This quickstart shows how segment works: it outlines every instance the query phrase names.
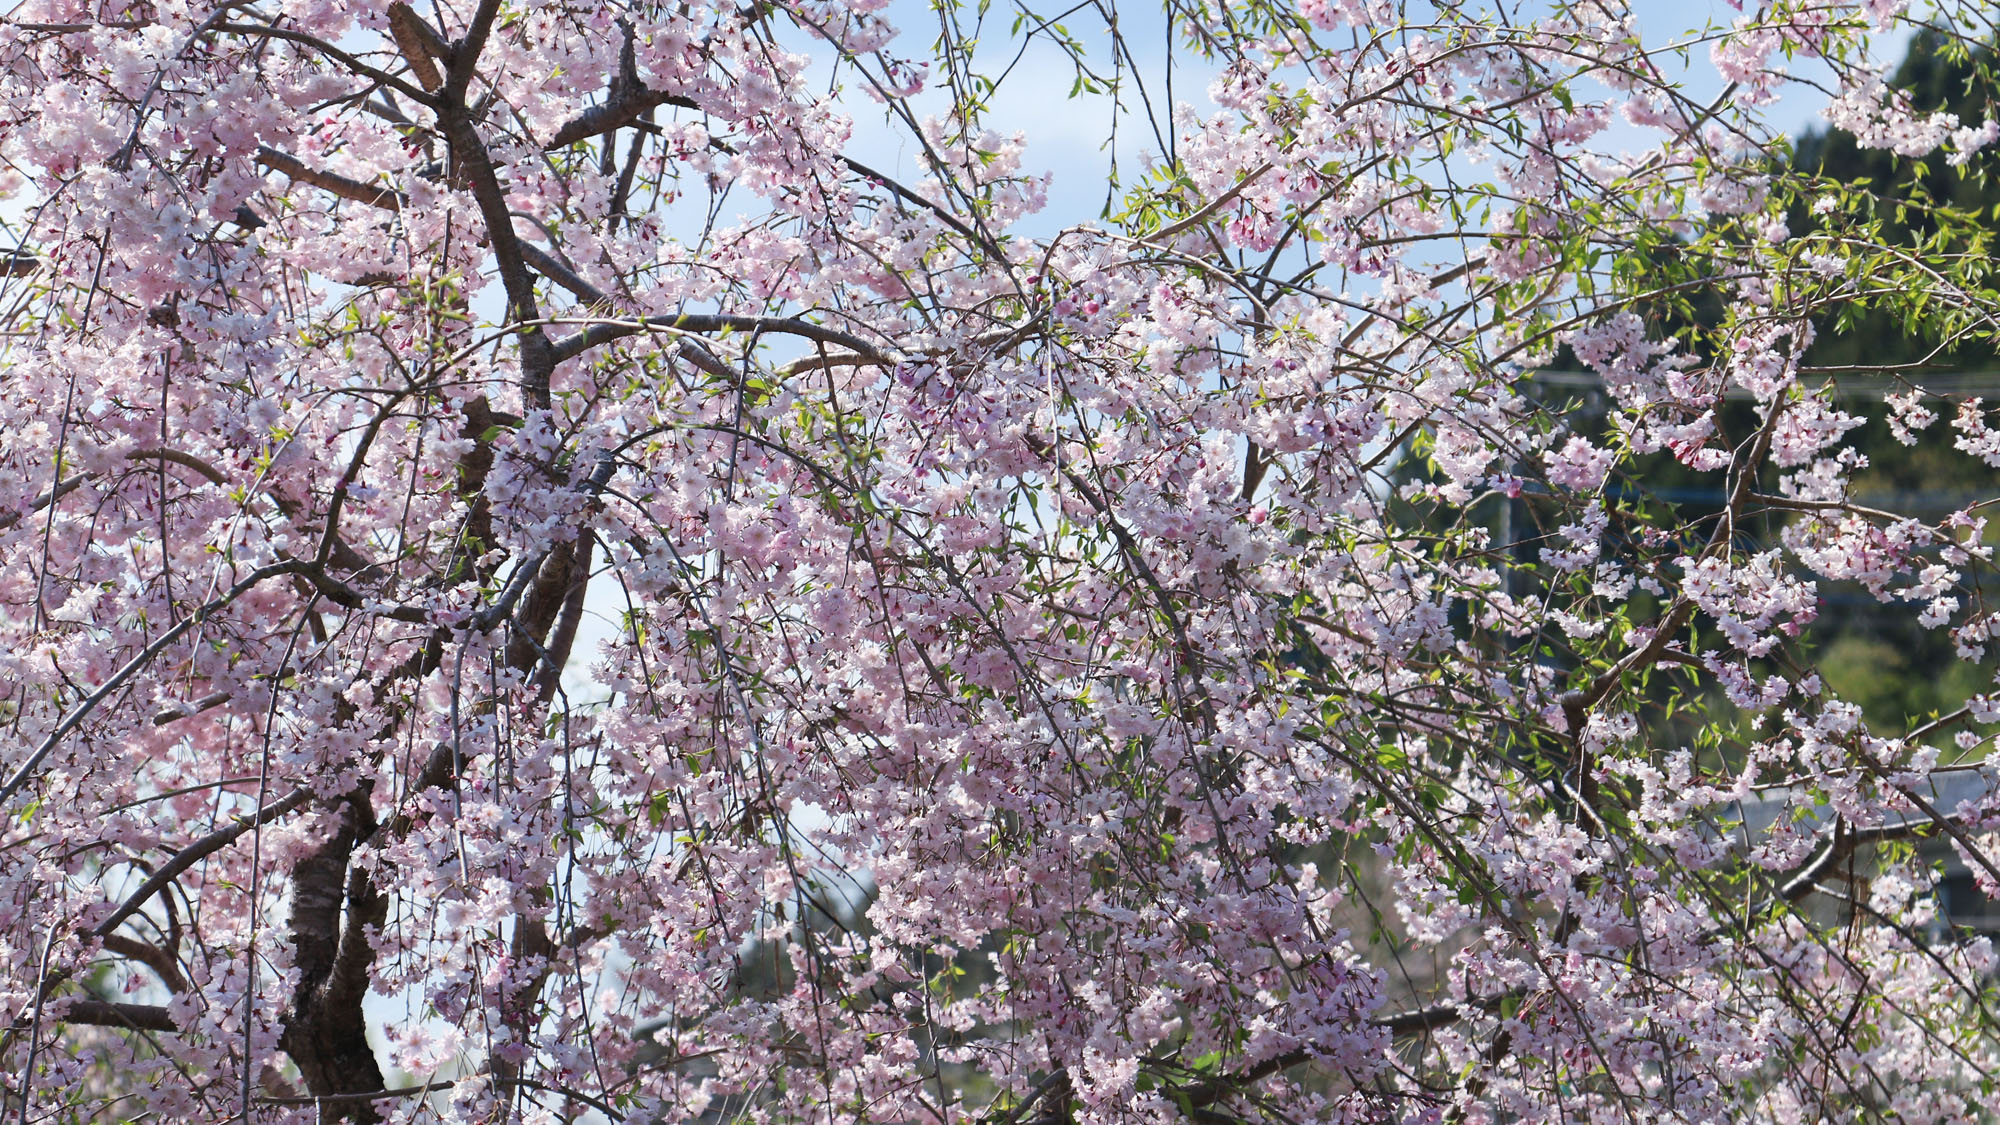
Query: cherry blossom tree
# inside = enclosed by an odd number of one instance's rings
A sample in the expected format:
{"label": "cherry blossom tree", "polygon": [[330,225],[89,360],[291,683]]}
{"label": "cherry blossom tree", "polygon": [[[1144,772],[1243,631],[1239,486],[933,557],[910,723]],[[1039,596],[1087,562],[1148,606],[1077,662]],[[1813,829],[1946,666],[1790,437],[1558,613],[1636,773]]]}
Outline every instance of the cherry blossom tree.
{"label": "cherry blossom tree", "polygon": [[[1147,11],[843,0],[353,3],[331,0],[22,0],[0,24],[0,156],[11,197],[0,378],[0,1108],[17,1121],[1203,1122],[1808,1120],[1974,1121],[2000,1111],[1994,950],[1937,915],[1933,845],[2000,895],[2000,793],[1987,762],[2000,696],[1919,721],[1864,713],[1814,674],[1815,617],[1835,587],[1878,597],[1979,663],[1997,631],[1984,500],[1938,520],[1858,502],[1860,400],[1886,393],[1896,437],[2000,466],[2000,428],[1979,398],[1926,392],[1922,369],[1815,365],[1815,337],[1884,313],[1939,348],[1993,338],[2000,307],[1982,215],[1794,171],[1777,109],[1809,98],[1863,147],[1978,174],[2000,122],[1922,109],[1882,75],[1916,22],[1987,83],[1983,9],[1775,0],[1695,31],[1607,0],[1548,5],[1177,0]],[[1081,184],[1005,121],[1024,88],[1103,121],[1112,142]]]}

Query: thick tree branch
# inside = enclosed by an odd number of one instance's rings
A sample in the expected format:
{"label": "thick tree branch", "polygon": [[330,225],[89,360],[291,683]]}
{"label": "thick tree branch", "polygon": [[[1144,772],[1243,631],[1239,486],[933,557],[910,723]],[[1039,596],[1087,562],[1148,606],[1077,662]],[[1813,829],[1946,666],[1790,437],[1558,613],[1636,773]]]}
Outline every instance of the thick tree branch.
{"label": "thick tree branch", "polygon": [[663,329],[676,332],[697,333],[738,332],[789,335],[848,348],[864,361],[884,365],[893,365],[900,359],[865,339],[843,331],[795,318],[740,315],[685,313],[600,322],[558,342],[554,350],[556,361],[561,362],[613,341],[651,330]]}
{"label": "thick tree branch", "polygon": [[273,821],[305,804],[314,795],[310,788],[300,787],[261,809],[255,816],[239,819],[227,827],[215,830],[179,851],[157,870],[112,913],[91,929],[91,936],[101,938],[107,936],[182,873],[201,860],[233,842],[244,834]]}
{"label": "thick tree branch", "polygon": [[152,718],[154,725],[161,726],[196,715],[228,701],[232,695],[227,692],[214,692],[195,700],[169,706],[156,712]]}
{"label": "thick tree branch", "polygon": [[587,109],[558,128],[543,146],[549,150],[564,148],[628,125],[650,110],[666,105],[695,109],[700,107],[689,98],[641,87],[615,88],[605,102]]}
{"label": "thick tree branch", "polygon": [[[727,317],[696,314],[598,323],[553,345],[549,366],[572,359],[603,344],[663,325],[691,332],[712,332],[726,329],[770,331],[800,336],[853,348],[851,355],[830,357],[827,361],[860,364],[895,362],[858,337],[791,318]],[[258,162],[298,182],[321,188],[336,196],[387,210],[398,210],[407,203],[400,192],[309,167],[287,154],[266,147],[259,150]],[[531,269],[560,286],[590,307],[609,308],[611,298],[548,253],[527,242],[516,240],[518,258]],[[692,341],[683,340],[678,350],[691,364],[720,378],[734,377],[729,368]],[[0,531],[9,525],[9,514],[0,514]],[[81,481],[64,481],[64,492]]]}
{"label": "thick tree branch", "polygon": [[536,697],[539,705],[547,706],[560,688],[562,674],[569,660],[584,613],[592,563],[594,538],[587,530],[581,536],[574,561],[568,567],[569,585],[536,673]]}
{"label": "thick tree branch", "polygon": [[[71,1002],[66,1012],[57,1018],[59,1022],[76,1025],[100,1026],[178,1035],[180,1029],[165,1006],[111,1002],[93,999],[80,999]],[[16,1028],[26,1026],[17,1022]]]}
{"label": "thick tree branch", "polygon": [[104,950],[143,964],[152,970],[170,991],[179,993],[187,991],[187,983],[178,965],[169,952],[149,943],[117,933],[106,933],[101,938],[101,945]]}
{"label": "thick tree branch", "polygon": [[435,63],[440,62],[450,65],[450,51],[437,34],[408,4],[398,0],[389,6],[388,19],[391,35],[425,92],[436,92],[443,84]]}
{"label": "thick tree branch", "polygon": [[259,164],[283,174],[294,181],[320,188],[338,197],[389,210],[400,210],[407,200],[402,193],[390,188],[372,185],[331,172],[313,168],[291,155],[267,146],[259,146],[256,159]]}
{"label": "thick tree branch", "polygon": [[463,110],[465,96],[476,73],[480,58],[498,15],[500,7],[499,0],[481,0],[469,24],[465,35],[450,48],[451,62],[445,81],[443,100],[450,106]]}
{"label": "thick tree branch", "polygon": [[[556,362],[546,333],[539,323],[540,314],[523,249],[496,172],[469,110],[460,101],[466,79],[460,74],[469,58],[476,55],[485,33],[479,32],[477,40],[461,46],[447,87],[445,104],[439,109],[440,121],[453,155],[455,176],[468,184],[487,226],[489,239],[509,302],[509,315],[517,327],[523,396],[530,409],[546,409],[550,401],[550,382]],[[480,8],[487,24],[498,3],[488,0]]]}
{"label": "thick tree branch", "polygon": [[211,616],[269,578],[305,571],[305,564],[287,560],[259,568],[233,585],[226,591],[182,618],[120,667],[95,691],[74,706],[0,788],[0,808],[4,808],[53,750],[139,671],[150,665],[157,656]]}
{"label": "thick tree branch", "polygon": [[[293,867],[288,940],[300,977],[285,1015],[280,1044],[298,1066],[311,1094],[330,1095],[382,1089],[384,1080],[367,1040],[362,1004],[374,955],[366,939],[366,929],[380,924],[386,914],[387,901],[374,890],[365,872],[350,867],[359,829],[373,827],[365,790],[344,800],[331,812],[336,821],[332,833]],[[379,1120],[379,1114],[365,1102],[340,1106],[336,1116],[366,1123]],[[348,914],[346,926],[342,924],[343,907]]]}

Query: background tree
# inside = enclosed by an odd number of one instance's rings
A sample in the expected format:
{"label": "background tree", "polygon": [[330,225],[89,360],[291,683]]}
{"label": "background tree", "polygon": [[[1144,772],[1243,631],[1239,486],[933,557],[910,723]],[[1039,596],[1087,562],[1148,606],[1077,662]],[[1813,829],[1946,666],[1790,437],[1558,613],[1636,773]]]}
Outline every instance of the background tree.
{"label": "background tree", "polygon": [[[2000,129],[1977,102],[1934,110],[1885,84],[1867,42],[1904,18],[1894,4],[1766,3],[1728,27],[1661,37],[1616,4],[1404,10],[1364,0],[1029,11],[834,2],[577,6],[26,1],[0,27],[0,150],[18,192],[0,401],[1,959],[6,1108],[25,1120],[1209,1121],[1951,1119],[1993,1110],[1992,947],[1939,932],[1918,839],[1945,838],[1994,891],[1989,698],[1914,725],[1866,713],[1816,671],[1823,589],[1852,583],[1981,664],[1992,632],[1982,497],[1944,513],[1864,504],[1857,392],[1896,382],[1886,427],[1958,466],[2000,465],[1983,403],[1815,353],[1817,341],[1881,315],[1953,355],[1994,348],[1987,215],[1792,165],[1763,110],[1794,84],[1817,84],[1857,148],[1972,169]],[[1036,174],[1032,141],[995,130],[1025,56],[1156,150],[1111,204]],[[1923,13],[1938,39],[1986,90],[1990,29],[1975,7]],[[1563,347],[1595,378],[1583,412],[1533,374]],[[902,176],[856,154],[886,132],[916,170]],[[1535,536],[1494,534],[1495,499],[1517,501]],[[1668,458],[1701,495],[1661,487]]]}
{"label": "background tree", "polygon": [[[1918,625],[1860,589],[1835,587],[1823,594],[1834,601],[1818,659],[1828,680],[1861,705],[1878,727],[1892,730],[1952,711],[1985,686],[1986,675],[1961,659],[1947,637]],[[1810,131],[1797,145],[1793,163],[1800,169],[1859,188],[1857,200],[1882,218],[1889,242],[1912,244],[1935,233],[1930,211],[1948,207],[1972,225],[2000,220],[2000,189],[1985,161],[1909,160],[1880,149],[1863,149],[1843,130]],[[1823,318],[1811,355],[1815,365],[1865,368],[1870,364],[1906,374],[1907,380],[1879,379],[1876,395],[1898,393],[1904,381],[1957,398],[1992,397],[2000,385],[2000,357],[1985,336],[1954,333],[1926,318],[1899,320],[1887,311],[1856,307]],[[1941,443],[1904,443],[1890,430],[1888,405],[1858,397],[1850,408],[1867,420],[1850,441],[1869,461],[1852,479],[1855,499],[1936,517],[2000,492],[2000,474],[1985,464],[1971,464]],[[1946,112],[1979,119],[1994,100],[1989,78],[1990,44],[1963,43],[1933,32],[1919,33],[1890,81],[1919,112]],[[1802,230],[1820,225],[1802,202],[1788,220]],[[1867,383],[1859,377],[1848,380],[1850,392],[1867,395]]]}

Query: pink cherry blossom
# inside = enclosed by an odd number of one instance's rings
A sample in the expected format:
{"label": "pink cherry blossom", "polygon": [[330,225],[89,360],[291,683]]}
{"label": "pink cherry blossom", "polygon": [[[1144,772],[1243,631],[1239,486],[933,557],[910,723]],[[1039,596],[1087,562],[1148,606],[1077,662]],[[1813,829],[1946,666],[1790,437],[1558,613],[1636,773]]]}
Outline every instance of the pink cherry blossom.
{"label": "pink cherry blossom", "polygon": [[1869,712],[1817,666],[1836,606],[1858,595],[1975,663],[2000,633],[1983,497],[1950,514],[1866,495],[1864,424],[1883,390],[1892,437],[1961,466],[2000,463],[1983,401],[1815,360],[1820,334],[1888,302],[1959,344],[1993,344],[1983,227],[1946,207],[1929,241],[1884,231],[1874,195],[1791,170],[1776,107],[1811,103],[1868,149],[1984,169],[1997,126],[1925,109],[1883,76],[1909,28],[1984,28],[1973,5],[1767,3],[1698,31],[1614,3],[1487,9],[1348,0],[1013,11],[852,1],[571,5],[21,1],[0,24],[0,376],[0,1106],[26,1121],[975,1123],[1974,1120],[2000,1113],[1992,948],[1940,914],[1940,856],[2000,894],[2000,792],[1988,764],[1996,691],[1929,719]]}

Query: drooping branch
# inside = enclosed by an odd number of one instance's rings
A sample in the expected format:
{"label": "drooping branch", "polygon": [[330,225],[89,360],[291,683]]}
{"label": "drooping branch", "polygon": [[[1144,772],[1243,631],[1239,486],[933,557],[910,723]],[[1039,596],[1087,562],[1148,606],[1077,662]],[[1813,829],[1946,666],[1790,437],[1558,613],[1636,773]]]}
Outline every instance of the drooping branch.
{"label": "drooping branch", "polygon": [[307,47],[347,68],[350,72],[392,89],[420,104],[432,104],[433,98],[420,88],[409,84],[397,76],[378,69],[337,45],[310,34],[274,25],[219,22],[212,26],[218,32],[290,42]]}
{"label": "drooping branch", "polygon": [[[691,313],[599,321],[553,344],[547,359],[550,367],[612,342],[655,329],[670,329],[686,333],[753,332],[791,335],[848,349],[848,355],[804,362],[807,367],[845,362],[890,365],[899,360],[859,336],[796,318]],[[259,162],[299,182],[320,188],[339,197],[390,210],[400,209],[407,201],[399,191],[363,183],[338,174],[311,168],[292,156],[266,147],[259,150]],[[546,252],[515,237],[513,241],[514,254],[525,266],[563,287],[589,306],[603,308],[609,306],[610,298]],[[715,375],[715,359],[704,351],[683,343],[680,351],[692,362]]]}
{"label": "drooping branch", "polygon": [[[226,478],[206,460],[184,451],[157,447],[143,447],[129,451],[125,456],[130,460],[154,460],[181,465],[198,473],[213,484],[226,484]],[[25,512],[19,509],[0,513],[0,532],[20,522],[26,515],[41,511],[62,499],[93,477],[92,473],[78,473],[62,480],[32,502]]]}

